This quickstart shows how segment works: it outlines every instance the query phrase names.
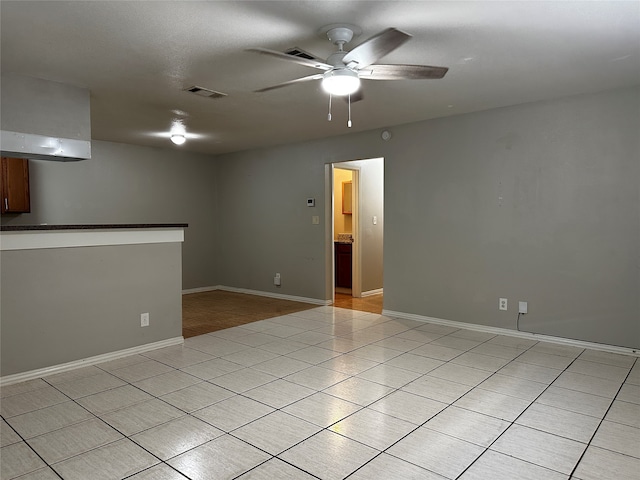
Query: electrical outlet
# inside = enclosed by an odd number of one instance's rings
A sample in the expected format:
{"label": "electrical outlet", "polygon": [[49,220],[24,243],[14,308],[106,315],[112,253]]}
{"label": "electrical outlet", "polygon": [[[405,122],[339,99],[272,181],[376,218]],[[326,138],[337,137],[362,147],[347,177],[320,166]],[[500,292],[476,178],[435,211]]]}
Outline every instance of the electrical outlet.
{"label": "electrical outlet", "polygon": [[519,304],[519,313],[523,314],[527,314],[528,312],[528,302],[524,301],[520,301]]}
{"label": "electrical outlet", "polygon": [[149,313],[141,313],[140,318],[141,327],[145,327],[149,326]]}
{"label": "electrical outlet", "polygon": [[503,310],[506,311],[507,309],[508,304],[508,300],[505,298],[500,298],[499,301],[499,310]]}
{"label": "electrical outlet", "polygon": [[274,277],[274,285],[277,286],[281,286],[281,277],[280,273],[276,273]]}

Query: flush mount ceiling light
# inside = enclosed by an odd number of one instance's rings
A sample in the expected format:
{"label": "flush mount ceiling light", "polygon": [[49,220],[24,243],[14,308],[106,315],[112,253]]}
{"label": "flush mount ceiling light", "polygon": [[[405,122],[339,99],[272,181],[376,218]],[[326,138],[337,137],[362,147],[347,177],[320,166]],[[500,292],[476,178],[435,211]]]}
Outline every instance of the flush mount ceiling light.
{"label": "flush mount ceiling light", "polygon": [[170,138],[173,143],[177,145],[181,145],[185,143],[186,139],[185,135],[183,134],[172,134]]}
{"label": "flush mount ceiling light", "polygon": [[324,90],[332,95],[341,96],[351,95],[359,89],[360,85],[360,80],[357,72],[346,68],[344,69],[336,69],[328,72],[323,75],[322,86]]}

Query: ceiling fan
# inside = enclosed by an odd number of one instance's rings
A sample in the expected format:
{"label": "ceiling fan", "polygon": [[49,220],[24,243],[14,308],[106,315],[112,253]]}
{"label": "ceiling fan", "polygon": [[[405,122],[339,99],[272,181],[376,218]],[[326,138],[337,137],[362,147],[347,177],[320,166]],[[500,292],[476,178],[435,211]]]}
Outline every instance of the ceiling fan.
{"label": "ceiling fan", "polygon": [[428,79],[441,79],[447,72],[449,68],[423,65],[408,65],[404,64],[394,65],[376,64],[375,62],[399,47],[411,38],[409,34],[394,28],[385,29],[349,51],[344,50],[344,46],[352,40],[354,36],[360,33],[360,28],[346,24],[333,24],[320,29],[338,49],[325,60],[304,52],[304,57],[263,48],[252,48],[248,50],[320,70],[324,72],[299,78],[257,90],[254,92],[263,92],[309,81],[322,80],[323,89],[331,95],[348,97],[349,102],[363,99],[360,87],[360,79],[379,80]]}

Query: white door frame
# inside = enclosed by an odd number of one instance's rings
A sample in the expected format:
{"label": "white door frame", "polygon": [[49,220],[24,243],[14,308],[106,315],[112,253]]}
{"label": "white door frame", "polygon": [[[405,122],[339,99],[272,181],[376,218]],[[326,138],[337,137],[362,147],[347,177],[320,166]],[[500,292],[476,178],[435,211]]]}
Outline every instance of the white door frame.
{"label": "white door frame", "polygon": [[344,169],[353,171],[352,186],[352,227],[355,240],[352,247],[352,296],[358,298],[362,297],[361,278],[361,240],[360,231],[361,231],[359,210],[361,197],[360,192],[360,167],[348,166],[341,165],[342,161],[325,165],[326,205],[325,203],[326,233],[327,257],[328,261],[325,269],[327,278],[327,292],[331,293],[330,297],[333,304],[335,301],[335,280],[334,217],[335,192],[334,177],[334,168]]}

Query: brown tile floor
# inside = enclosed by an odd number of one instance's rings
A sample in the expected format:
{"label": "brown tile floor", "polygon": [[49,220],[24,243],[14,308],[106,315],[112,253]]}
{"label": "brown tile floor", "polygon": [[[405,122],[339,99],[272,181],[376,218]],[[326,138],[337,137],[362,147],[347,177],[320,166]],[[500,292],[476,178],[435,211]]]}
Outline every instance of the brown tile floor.
{"label": "brown tile floor", "polygon": [[[183,337],[187,338],[256,321],[314,308],[317,305],[246,294],[217,290],[183,295]],[[349,309],[382,314],[383,294],[361,298],[355,298],[350,295],[336,293],[334,306]]]}
{"label": "brown tile floor", "polygon": [[383,307],[383,294],[374,295],[361,298],[355,298],[347,294],[336,293],[334,306],[336,307],[381,314]]}
{"label": "brown tile floor", "polygon": [[183,330],[183,337],[187,338],[256,321],[292,313],[317,307],[317,305],[219,290],[182,295]]}

